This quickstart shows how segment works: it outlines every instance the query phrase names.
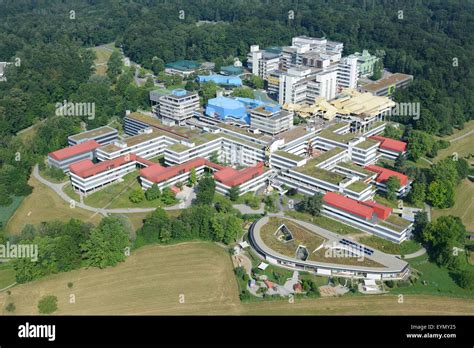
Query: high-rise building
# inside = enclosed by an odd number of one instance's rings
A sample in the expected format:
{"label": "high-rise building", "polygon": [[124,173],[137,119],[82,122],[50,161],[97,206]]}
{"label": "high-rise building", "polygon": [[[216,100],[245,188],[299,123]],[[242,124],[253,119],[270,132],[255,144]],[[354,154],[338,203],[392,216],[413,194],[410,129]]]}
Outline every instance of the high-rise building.
{"label": "high-rise building", "polygon": [[263,79],[267,79],[269,72],[279,69],[280,58],[281,54],[276,50],[260,50],[259,45],[252,45],[250,48],[250,52],[247,58],[247,64],[248,68],[252,70],[252,74],[259,76]]}
{"label": "high-rise building", "polygon": [[338,64],[337,70],[338,92],[345,88],[357,89],[358,72],[357,57],[344,57]]}
{"label": "high-rise building", "polygon": [[187,119],[192,118],[194,114],[199,108],[199,97],[197,92],[189,92],[183,89],[175,89],[171,94],[165,95],[159,98],[159,114],[165,123],[176,123],[180,125],[184,123]]}

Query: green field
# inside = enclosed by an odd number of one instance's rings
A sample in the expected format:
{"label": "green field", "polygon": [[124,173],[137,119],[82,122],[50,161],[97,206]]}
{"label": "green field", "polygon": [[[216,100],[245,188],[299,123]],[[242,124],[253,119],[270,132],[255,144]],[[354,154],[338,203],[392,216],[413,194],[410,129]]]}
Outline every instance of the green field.
{"label": "green field", "polygon": [[0,226],[6,226],[8,221],[13,215],[22,202],[24,198],[23,196],[12,196],[12,202],[10,205],[6,206],[0,206]]}
{"label": "green field", "polygon": [[[428,256],[426,254],[410,260],[407,260],[412,268],[422,273],[421,276],[413,286],[405,287],[398,287],[392,290],[393,292],[405,294],[421,294],[438,295],[454,297],[474,298],[474,291],[470,290],[466,290],[458,286],[450,275],[450,271],[444,267],[440,267],[428,260]],[[423,281],[427,281],[427,285],[423,285]]]}
{"label": "green field", "polygon": [[19,234],[26,224],[37,225],[44,221],[56,220],[67,221],[72,218],[76,218],[86,222],[97,223],[101,220],[101,215],[76,207],[73,208],[53,191],[46,186],[39,182],[32,175],[29,181],[29,185],[33,186],[33,192],[23,200],[9,221],[6,227],[7,233],[15,235]]}
{"label": "green field", "polygon": [[97,47],[92,48],[96,55],[96,59],[94,60],[95,68],[96,69],[95,74],[100,75],[105,75],[107,71],[107,63],[113,51],[118,51],[118,48],[115,47],[113,42],[105,45]]}
{"label": "green field", "polygon": [[[53,314],[66,315],[228,315],[411,315],[457,314],[470,315],[474,312],[474,300],[469,298],[450,298],[446,296],[407,295],[403,304],[398,303],[398,293],[376,296],[349,296],[329,298],[305,299],[296,299],[294,304],[284,300],[240,302],[238,295],[238,288],[229,255],[225,249],[209,242],[193,242],[167,246],[149,246],[138,249],[124,262],[115,267],[109,267],[105,269],[83,269],[57,274],[30,283],[13,286],[10,296],[5,292],[0,293],[0,311],[6,315],[5,306],[13,301],[17,309],[14,314],[21,315],[37,314],[37,304],[39,299],[46,295],[54,295],[58,297],[58,311]],[[70,294],[75,294],[76,302],[72,305],[68,301]],[[321,285],[327,283],[327,278],[320,278]],[[72,289],[67,288],[68,281],[73,283]]]}
{"label": "green field", "polygon": [[15,283],[15,272],[14,270],[9,263],[1,264],[0,262],[0,290],[5,288]]}

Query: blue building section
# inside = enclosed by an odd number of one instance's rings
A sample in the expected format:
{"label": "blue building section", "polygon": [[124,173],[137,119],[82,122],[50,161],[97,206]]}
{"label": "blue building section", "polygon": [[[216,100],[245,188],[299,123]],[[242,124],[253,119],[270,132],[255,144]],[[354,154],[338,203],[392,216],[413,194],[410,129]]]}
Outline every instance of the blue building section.
{"label": "blue building section", "polygon": [[211,81],[219,85],[238,87],[242,86],[242,80],[238,77],[234,76],[212,75],[199,75],[196,80],[200,83]]}
{"label": "blue building section", "polygon": [[223,120],[232,119],[239,122],[250,124],[250,110],[265,105],[272,108],[275,107],[279,108],[279,105],[269,105],[261,101],[253,99],[237,97],[238,98],[218,97],[217,98],[209,99],[206,107],[205,114],[207,116]]}
{"label": "blue building section", "polygon": [[186,96],[187,95],[187,91],[184,89],[175,89],[171,91],[171,94],[178,97]]}

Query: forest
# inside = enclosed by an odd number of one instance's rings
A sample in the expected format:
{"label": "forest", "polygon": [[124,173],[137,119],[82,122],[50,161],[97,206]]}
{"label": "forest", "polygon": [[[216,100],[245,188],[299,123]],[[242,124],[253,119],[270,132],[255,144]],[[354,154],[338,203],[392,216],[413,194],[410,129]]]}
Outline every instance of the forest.
{"label": "forest", "polygon": [[[30,189],[27,182],[32,165],[48,152],[66,145],[66,136],[78,130],[80,120],[94,127],[107,123],[114,117],[123,117],[125,110],[147,105],[147,91],[131,85],[131,74],[108,77],[94,75],[92,64],[94,56],[88,48],[112,42],[123,48],[125,54],[144,67],[152,69],[155,61],[169,62],[181,59],[209,60],[219,64],[225,59],[237,57],[244,61],[251,43],[264,47],[289,44],[294,35],[324,36],[329,39],[344,42],[344,55],[365,49],[382,52],[384,67],[390,70],[414,75],[414,81],[408,89],[397,92],[396,101],[422,103],[420,120],[400,119],[415,129],[435,135],[447,135],[473,117],[474,103],[474,2],[458,0],[407,0],[403,1],[383,0],[236,0],[232,1],[214,0],[142,0],[134,1],[64,0],[0,1],[0,61],[13,62],[6,69],[7,80],[0,83],[0,204],[8,204],[9,195],[27,195]],[[54,118],[54,105],[64,100],[96,102],[98,111],[95,120],[75,118]],[[25,144],[14,137],[17,132],[40,122],[41,126],[35,137]]]}

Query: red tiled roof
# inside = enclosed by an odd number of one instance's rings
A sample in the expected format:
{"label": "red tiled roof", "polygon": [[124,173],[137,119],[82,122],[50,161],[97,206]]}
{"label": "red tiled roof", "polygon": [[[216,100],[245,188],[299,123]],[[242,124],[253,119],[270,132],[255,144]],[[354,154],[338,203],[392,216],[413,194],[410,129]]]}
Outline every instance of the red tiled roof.
{"label": "red tiled roof", "polygon": [[365,167],[365,169],[372,171],[379,174],[376,179],[376,181],[380,183],[384,183],[386,181],[392,176],[394,176],[398,178],[402,187],[407,185],[408,183],[408,177],[405,175],[401,173],[375,165],[370,165]]}
{"label": "red tiled roof", "polygon": [[374,201],[363,201],[362,204],[368,206],[372,208],[379,219],[384,220],[389,217],[392,212],[392,208],[385,206]]}
{"label": "red tiled roof", "polygon": [[101,146],[97,141],[93,140],[88,141],[84,142],[52,152],[47,155],[56,160],[60,161],[79,155],[92,151]]}
{"label": "red tiled roof", "polygon": [[381,142],[380,147],[380,148],[396,152],[405,152],[406,150],[407,144],[404,142],[385,137],[376,135],[368,137],[371,139],[376,140]]}
{"label": "red tiled roof", "polygon": [[217,170],[219,170],[226,167],[215,164],[209,161],[204,158],[197,158],[179,165],[167,167],[164,167],[156,163],[148,167],[141,170],[139,175],[155,183],[158,183],[172,178],[182,173],[189,172],[192,168],[196,168],[202,166],[207,166]]}
{"label": "red tiled roof", "polygon": [[355,200],[338,194],[333,192],[327,192],[323,198],[324,203],[325,203],[339,209],[347,212],[361,217],[368,220],[372,219],[374,212],[373,208],[367,206]]}
{"label": "red tiled roof", "polygon": [[136,154],[128,154],[123,156],[115,158],[111,160],[100,162],[96,164],[89,160],[85,160],[77,162],[69,166],[70,171],[75,174],[83,178],[87,178],[112,169],[117,168],[127,163],[136,162],[137,158]]}
{"label": "red tiled roof", "polygon": [[214,178],[218,181],[227,186],[231,187],[239,185],[244,183],[250,180],[259,175],[263,174],[264,170],[263,162],[259,162],[257,165],[238,171],[232,168],[228,167],[218,171],[214,174]]}

